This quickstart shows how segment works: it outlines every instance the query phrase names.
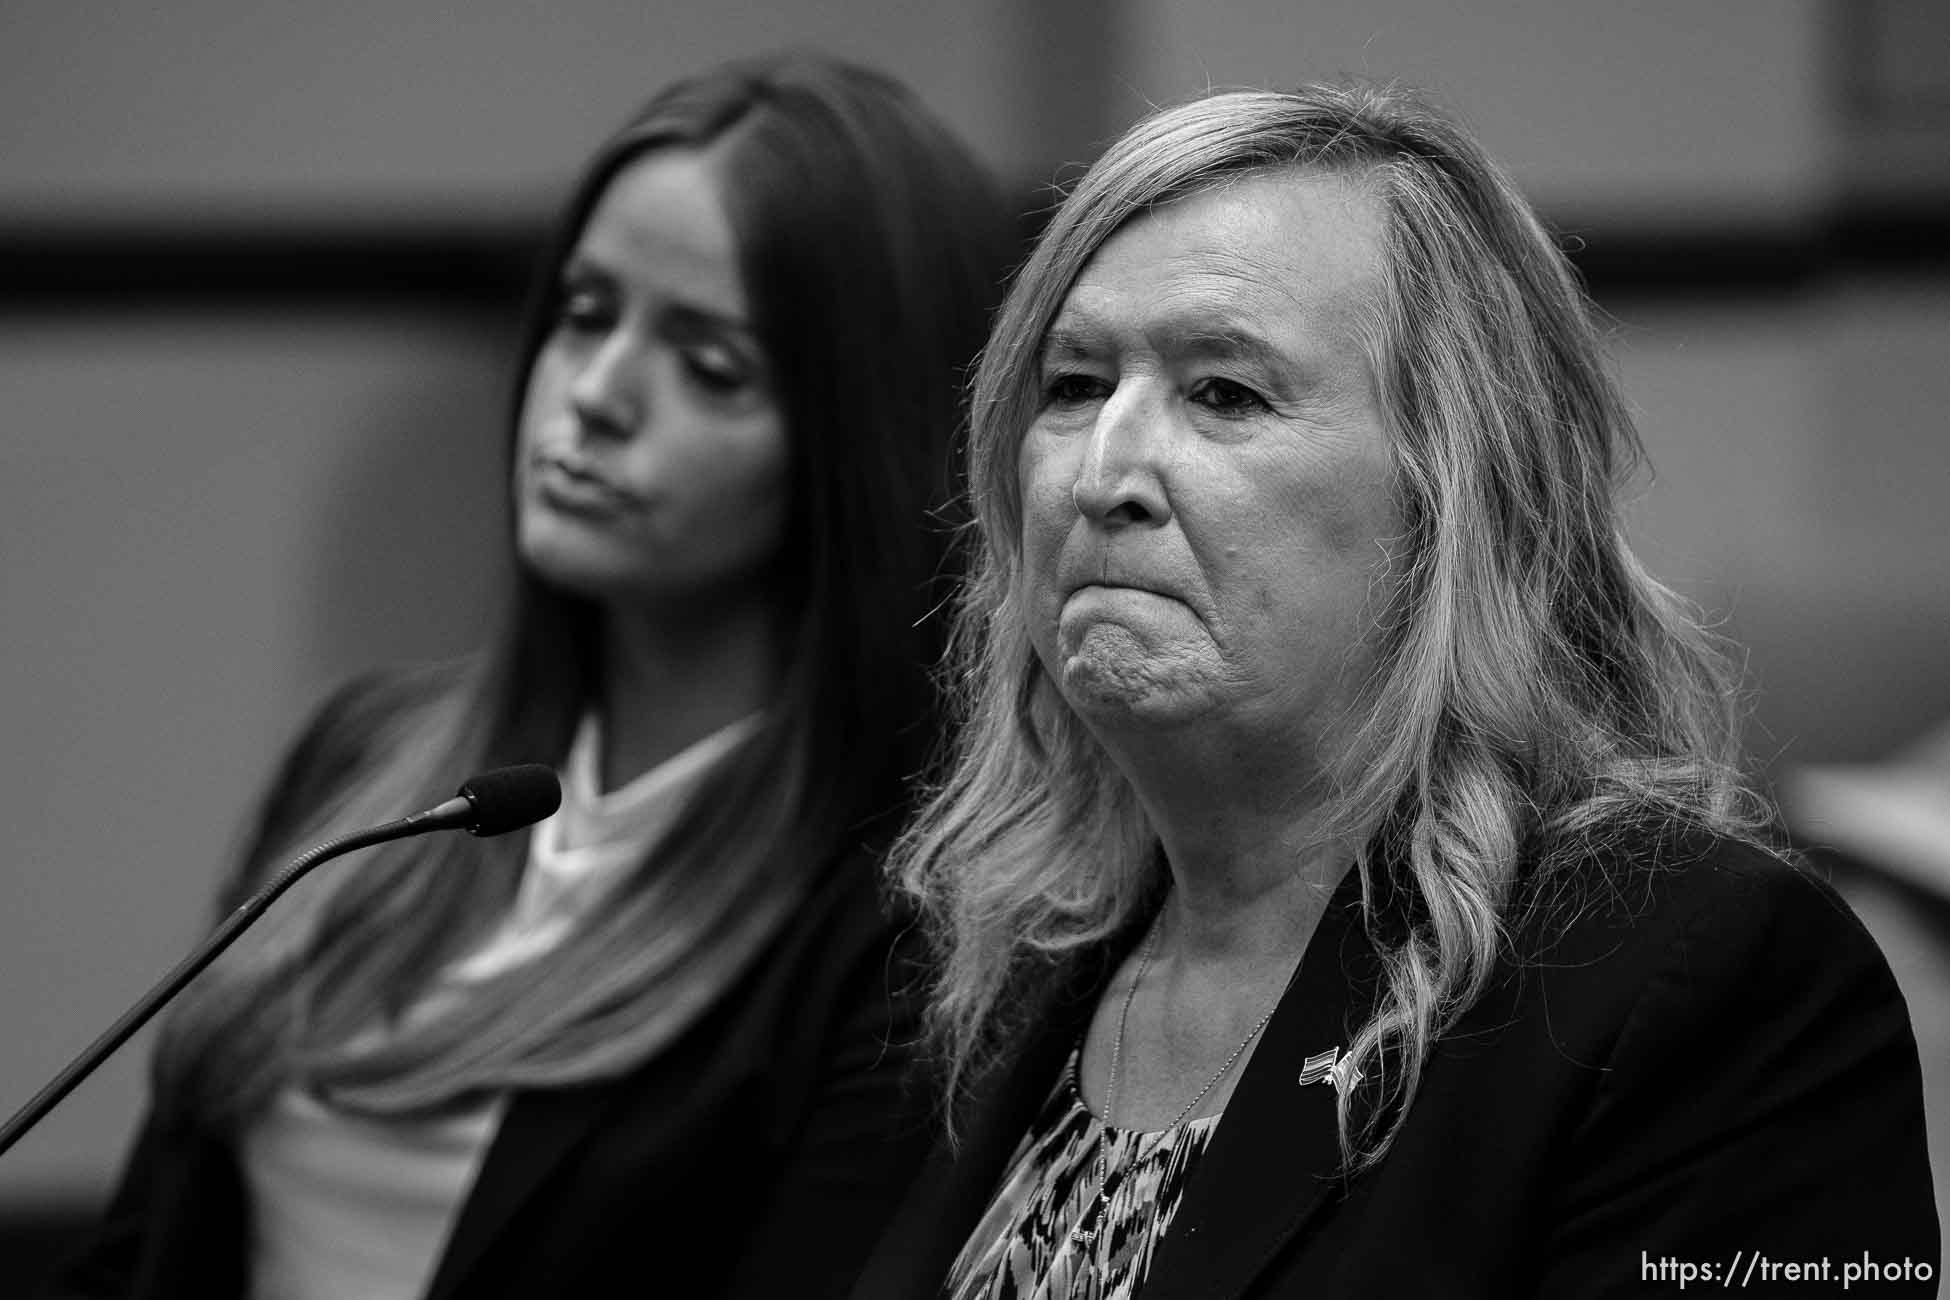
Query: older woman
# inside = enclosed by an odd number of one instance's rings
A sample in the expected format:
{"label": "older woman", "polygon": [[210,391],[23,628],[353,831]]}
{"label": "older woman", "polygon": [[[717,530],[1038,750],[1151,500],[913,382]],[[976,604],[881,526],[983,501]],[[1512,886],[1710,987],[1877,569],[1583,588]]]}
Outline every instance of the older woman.
{"label": "older woman", "polygon": [[954,1134],[855,1294],[859,1297],[1495,1296],[1640,1294],[1695,1282],[1928,1281],[1938,1261],[1916,1054],[1903,1003],[1876,948],[1832,893],[1762,845],[1766,811],[1740,784],[1728,674],[1699,624],[1626,550],[1613,495],[1639,448],[1573,272],[1504,174],[1455,126],[1398,94],[1320,89],[1216,95],[1151,117],[1114,145],[1058,210],[999,317],[976,384],[971,474],[982,547],[962,611],[958,675],[968,720],[954,764],[898,857],[944,951],[933,1021],[949,1067]]}

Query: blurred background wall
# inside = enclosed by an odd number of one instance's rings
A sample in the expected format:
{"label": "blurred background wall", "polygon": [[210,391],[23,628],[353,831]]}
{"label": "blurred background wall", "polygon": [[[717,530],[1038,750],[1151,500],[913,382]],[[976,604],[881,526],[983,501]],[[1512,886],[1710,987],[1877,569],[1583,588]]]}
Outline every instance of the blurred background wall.
{"label": "blurred background wall", "polygon": [[[740,52],[804,43],[879,64],[911,81],[1008,180],[1026,212],[1143,108],[1201,88],[1353,75],[1420,83],[1469,120],[1560,227],[1617,329],[1619,366],[1657,467],[1634,516],[1650,564],[1710,606],[1751,653],[1757,756],[1780,779],[1810,764],[1862,769],[1949,716],[1950,266],[1950,7],[1927,0],[1101,0],[663,0],[340,0],[338,4],[12,0],[0,13],[0,826],[0,1108],[10,1112],[183,953],[205,927],[211,883],[282,741],[328,685],[364,665],[462,651],[480,638],[504,557],[496,511],[510,334],[530,256],[553,198],[590,146],[654,87],[689,69]],[[27,1251],[98,1202],[141,1105],[145,1034],[0,1163],[0,1248]],[[1908,890],[1860,896],[1909,990],[1934,1087],[1950,1082],[1944,913]]]}

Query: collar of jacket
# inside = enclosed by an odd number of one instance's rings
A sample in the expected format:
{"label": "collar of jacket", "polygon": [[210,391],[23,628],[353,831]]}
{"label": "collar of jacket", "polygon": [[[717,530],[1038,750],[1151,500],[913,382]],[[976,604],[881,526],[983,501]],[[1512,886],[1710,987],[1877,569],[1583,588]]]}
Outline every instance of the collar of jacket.
{"label": "collar of jacket", "polygon": [[[1372,1012],[1381,966],[1361,919],[1359,873],[1350,871],[1330,901],[1301,962],[1227,1104],[1223,1122],[1192,1173],[1171,1231],[1160,1245],[1144,1287],[1144,1300],[1207,1300],[1238,1295],[1343,1185],[1334,1087],[1299,1083],[1308,1058],[1347,1044]],[[910,1202],[855,1291],[854,1300],[922,1296],[940,1287],[1125,952],[1141,934],[1142,926],[1129,929],[1099,959],[1080,962],[1074,977],[1051,1000],[1015,1056],[981,1091],[957,1148],[938,1146]]]}

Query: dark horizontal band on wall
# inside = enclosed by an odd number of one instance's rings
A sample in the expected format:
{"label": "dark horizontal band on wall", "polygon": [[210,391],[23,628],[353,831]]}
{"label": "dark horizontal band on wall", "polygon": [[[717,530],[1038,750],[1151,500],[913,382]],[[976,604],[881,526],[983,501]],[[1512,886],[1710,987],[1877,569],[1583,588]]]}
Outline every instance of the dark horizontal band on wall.
{"label": "dark horizontal band on wall", "polygon": [[[394,221],[210,220],[12,219],[0,215],[0,311],[36,313],[222,305],[390,301],[478,310],[512,308],[526,291],[545,229],[540,219],[456,220],[422,217]],[[1599,301],[1652,297],[1685,301],[1799,292],[1831,276],[1858,272],[1937,276],[1950,274],[1950,205],[1909,208],[1850,209],[1827,220],[1793,227],[1675,226],[1663,229],[1578,221],[1564,222],[1564,245]]]}
{"label": "dark horizontal band on wall", "polygon": [[536,220],[447,220],[422,217],[337,223],[296,219],[106,219],[9,221],[0,216],[0,310],[39,312],[194,305],[314,303],[341,301],[417,301],[460,308],[497,308],[518,302],[524,292],[545,228]]}

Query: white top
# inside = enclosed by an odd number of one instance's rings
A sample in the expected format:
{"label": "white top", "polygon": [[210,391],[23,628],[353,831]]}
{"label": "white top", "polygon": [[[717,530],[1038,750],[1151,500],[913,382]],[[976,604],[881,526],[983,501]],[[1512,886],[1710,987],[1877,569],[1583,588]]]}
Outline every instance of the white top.
{"label": "white top", "polygon": [[443,979],[462,984],[483,980],[536,957],[560,943],[579,921],[607,898],[681,814],[686,797],[716,763],[757,729],[760,715],[753,714],[710,734],[614,791],[602,794],[599,781],[601,742],[599,725],[593,714],[583,720],[563,771],[563,801],[556,813],[536,826],[530,841],[528,862],[512,911],[488,943],[453,968]]}
{"label": "white top", "polygon": [[242,1163],[252,1203],[251,1300],[315,1300],[356,1296],[366,1300],[412,1300],[424,1293],[440,1250],[498,1126],[503,1105],[498,1101],[446,1118],[367,1118],[330,1109],[302,1091],[287,1088],[242,1143]]}
{"label": "white top", "polygon": [[[334,1110],[302,1091],[288,1088],[245,1134],[239,1151],[252,1208],[251,1300],[410,1300],[423,1294],[502,1117],[504,1098],[438,1117],[366,1117]],[[598,785],[601,733],[593,714],[582,721],[565,767],[561,808],[531,832],[528,859],[514,906],[488,942],[444,972],[435,990],[405,1016],[409,1025],[467,987],[536,958],[564,941],[581,919],[602,903],[673,823],[689,794],[717,761],[758,728],[759,715],[750,715],[709,735],[614,792],[604,794]]]}

